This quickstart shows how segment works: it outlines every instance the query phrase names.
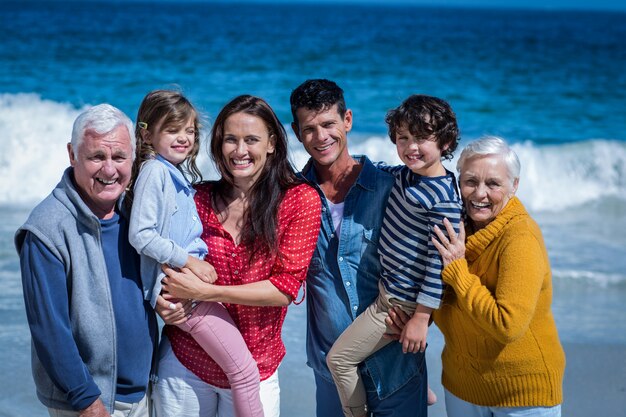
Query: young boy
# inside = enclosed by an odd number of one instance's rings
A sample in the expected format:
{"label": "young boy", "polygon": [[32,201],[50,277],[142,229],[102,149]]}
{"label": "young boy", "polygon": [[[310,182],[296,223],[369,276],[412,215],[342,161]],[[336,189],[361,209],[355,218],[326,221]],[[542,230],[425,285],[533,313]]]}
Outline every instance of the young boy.
{"label": "young boy", "polygon": [[437,98],[421,95],[411,95],[397,108],[388,112],[386,119],[391,140],[396,146],[399,157],[405,165],[391,167],[380,163],[377,167],[394,175],[396,180],[389,197],[381,230],[379,252],[382,268],[378,298],[341,335],[328,354],[327,363],[335,381],[346,417],[361,417],[367,414],[366,395],[358,370],[359,363],[389,343],[383,336],[387,331],[385,319],[392,305],[401,308],[411,316],[400,337],[404,352],[423,353],[426,347],[426,339],[431,312],[439,306],[443,293],[441,257],[430,239],[435,225],[444,230],[443,219],[447,218],[458,231],[462,207],[453,174],[444,168],[441,160],[451,158],[459,139],[456,117],[447,102]]}

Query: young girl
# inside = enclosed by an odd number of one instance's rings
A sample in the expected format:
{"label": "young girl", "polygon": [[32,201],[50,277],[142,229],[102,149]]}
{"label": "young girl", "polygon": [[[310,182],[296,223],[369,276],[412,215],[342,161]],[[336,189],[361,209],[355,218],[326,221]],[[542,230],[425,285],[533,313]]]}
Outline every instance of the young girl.
{"label": "young girl", "polygon": [[[129,239],[141,256],[141,267],[144,284],[144,294],[154,307],[161,291],[162,263],[178,268],[188,268],[199,277],[210,283],[216,280],[215,268],[203,260],[209,250],[201,238],[202,228],[193,199],[195,192],[185,174],[194,181],[202,177],[195,162],[199,149],[199,117],[193,106],[179,91],[155,90],[145,97],[138,111],[136,133],[137,146],[131,188],[126,197],[126,204],[131,207]],[[259,372],[256,364],[235,324],[223,305],[217,303],[201,302],[193,311],[185,323],[177,326],[189,333],[198,343],[219,365],[227,376],[231,387],[234,409],[237,417],[263,416],[259,392]]]}
{"label": "young girl", "polygon": [[447,102],[437,98],[421,95],[412,95],[397,108],[390,111],[386,116],[391,141],[396,145],[397,152],[404,165],[391,167],[379,163],[378,168],[393,174],[396,180],[389,197],[381,229],[379,252],[382,269],[378,297],[337,339],[327,356],[327,363],[337,387],[345,417],[363,416],[367,414],[366,393],[357,368],[359,363],[392,341],[383,337],[387,331],[385,320],[391,307],[398,307],[411,316],[399,338],[405,352],[424,353],[431,311],[439,307],[443,293],[441,257],[431,240],[436,224],[441,230],[446,217],[458,231],[461,214],[461,205],[454,175],[443,167],[442,159],[451,158],[458,142],[458,131],[455,115]]}

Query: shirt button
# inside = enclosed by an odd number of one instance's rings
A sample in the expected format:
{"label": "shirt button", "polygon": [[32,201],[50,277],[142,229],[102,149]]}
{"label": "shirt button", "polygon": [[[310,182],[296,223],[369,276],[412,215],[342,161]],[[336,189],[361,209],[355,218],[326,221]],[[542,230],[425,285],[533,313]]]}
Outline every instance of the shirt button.
{"label": "shirt button", "polygon": [[197,221],[198,220],[197,216],[193,215],[192,217],[193,221]]}
{"label": "shirt button", "polygon": [[330,235],[331,238],[334,238],[335,236],[334,232],[333,234]]}
{"label": "shirt button", "polygon": [[235,275],[238,275],[239,272],[240,271],[237,270],[233,271],[234,276]]}
{"label": "shirt button", "polygon": [[349,286],[347,287],[351,286],[351,284],[348,280],[345,284],[347,285],[345,286]]}
{"label": "shirt button", "polygon": [[325,212],[326,211],[326,207],[322,207],[322,211]]}
{"label": "shirt button", "polygon": [[339,257],[338,261],[339,259],[339,262],[342,262],[344,258],[343,257]]}
{"label": "shirt button", "polygon": [[353,305],[353,310],[356,311],[358,310],[358,306],[356,304],[354,307]]}

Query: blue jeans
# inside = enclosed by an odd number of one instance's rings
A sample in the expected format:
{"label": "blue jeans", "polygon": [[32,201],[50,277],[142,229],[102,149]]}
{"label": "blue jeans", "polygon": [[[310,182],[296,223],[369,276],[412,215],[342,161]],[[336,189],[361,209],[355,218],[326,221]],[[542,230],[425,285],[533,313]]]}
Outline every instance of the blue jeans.
{"label": "blue jeans", "polygon": [[[362,373],[362,378],[366,389],[368,407],[373,417],[427,417],[427,371],[424,365],[424,372],[408,381],[404,386],[383,400],[378,398],[375,387],[371,378],[368,373]],[[314,372],[316,387],[316,417],[343,417],[342,407],[337,390],[333,382],[326,379]]]}
{"label": "blue jeans", "polygon": [[537,406],[531,407],[494,407],[480,406],[463,400],[455,396],[447,390],[445,390],[445,400],[446,410],[448,417],[561,417],[561,405],[550,407],[541,407]]}

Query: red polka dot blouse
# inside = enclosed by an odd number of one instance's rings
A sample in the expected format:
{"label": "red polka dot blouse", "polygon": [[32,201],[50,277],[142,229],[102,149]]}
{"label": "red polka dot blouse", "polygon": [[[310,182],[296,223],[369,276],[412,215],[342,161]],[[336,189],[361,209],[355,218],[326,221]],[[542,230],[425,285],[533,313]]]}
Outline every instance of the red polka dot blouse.
{"label": "red polka dot blouse", "polygon": [[[268,280],[281,291],[296,300],[300,289],[305,279],[308,266],[316,244],[320,226],[321,201],[317,191],[305,184],[297,185],[286,192],[278,212],[278,236],[280,257],[256,257],[250,262],[250,248],[243,245],[236,246],[231,236],[220,224],[211,204],[211,183],[196,186],[195,202],[203,225],[202,237],[210,250],[205,260],[213,265],[218,275],[217,285],[240,285],[264,280]],[[288,307],[250,306],[224,303],[240,331],[259,368],[261,380],[265,380],[276,371],[285,354],[285,349],[281,336],[282,327]],[[214,386],[225,388],[229,387],[228,380],[220,368],[189,334],[173,326],[166,326],[165,331],[171,342],[174,354],[183,365],[204,381]]]}

